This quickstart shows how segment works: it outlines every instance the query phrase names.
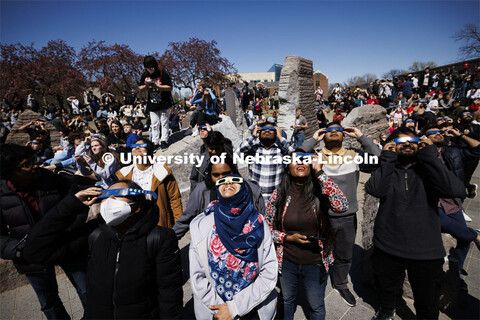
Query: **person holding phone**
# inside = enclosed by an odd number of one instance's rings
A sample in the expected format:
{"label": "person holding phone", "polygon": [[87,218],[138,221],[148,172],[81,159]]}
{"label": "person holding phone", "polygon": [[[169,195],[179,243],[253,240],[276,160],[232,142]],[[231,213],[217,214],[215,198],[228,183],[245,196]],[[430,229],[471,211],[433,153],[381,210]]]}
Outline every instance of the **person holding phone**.
{"label": "person holding phone", "polygon": [[298,289],[302,284],[305,289],[305,294],[311,313],[310,319],[325,319],[325,309],[324,298],[329,268],[333,262],[333,232],[328,216],[328,208],[338,213],[346,211],[348,207],[347,198],[334,182],[323,172],[319,157],[315,154],[308,154],[296,152],[292,155],[300,157],[300,162],[287,164],[281,183],[267,202],[265,216],[272,232],[273,240],[277,248],[277,257],[279,266],[281,289],[284,301],[284,319],[293,319],[296,307],[296,298],[298,294]]}
{"label": "person holding phone", "polygon": [[149,112],[151,123],[152,142],[154,143],[156,148],[161,147],[162,151],[168,149],[169,127],[169,111],[172,105],[172,97],[171,93],[173,86],[170,76],[166,71],[160,68],[156,59],[152,56],[146,56],[144,59],[144,65],[145,69],[138,84],[139,91],[147,90],[148,95],[147,102],[147,107],[146,111]]}

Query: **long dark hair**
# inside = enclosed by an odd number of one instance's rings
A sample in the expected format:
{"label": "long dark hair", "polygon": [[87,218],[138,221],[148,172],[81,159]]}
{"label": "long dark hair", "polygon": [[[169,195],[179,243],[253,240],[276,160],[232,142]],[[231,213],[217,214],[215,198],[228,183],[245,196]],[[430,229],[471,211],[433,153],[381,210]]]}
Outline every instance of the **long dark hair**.
{"label": "long dark hair", "polygon": [[[323,242],[325,252],[330,252],[333,247],[333,235],[331,225],[328,216],[329,200],[321,191],[321,187],[312,168],[311,174],[303,186],[303,189],[301,193],[304,197],[304,202],[310,204],[316,213],[318,225],[318,236],[326,239]],[[274,204],[276,209],[274,225],[277,230],[282,230],[282,218],[287,199],[290,195],[291,190],[292,178],[289,171],[289,166],[286,166],[282,180],[277,189],[277,198]]]}

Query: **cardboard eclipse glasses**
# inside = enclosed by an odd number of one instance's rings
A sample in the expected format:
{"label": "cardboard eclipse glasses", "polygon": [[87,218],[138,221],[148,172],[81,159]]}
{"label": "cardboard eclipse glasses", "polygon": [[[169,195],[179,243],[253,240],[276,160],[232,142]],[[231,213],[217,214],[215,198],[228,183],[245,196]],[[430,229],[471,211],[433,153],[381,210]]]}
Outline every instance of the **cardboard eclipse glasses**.
{"label": "cardboard eclipse glasses", "polygon": [[157,199],[157,195],[156,193],[152,191],[144,190],[129,188],[120,188],[118,189],[112,189],[104,190],[100,191],[100,195],[98,197],[99,199],[103,198],[107,198],[111,196],[112,195],[116,197],[127,196],[136,196],[142,194],[148,195],[146,194],[152,195],[153,199]]}

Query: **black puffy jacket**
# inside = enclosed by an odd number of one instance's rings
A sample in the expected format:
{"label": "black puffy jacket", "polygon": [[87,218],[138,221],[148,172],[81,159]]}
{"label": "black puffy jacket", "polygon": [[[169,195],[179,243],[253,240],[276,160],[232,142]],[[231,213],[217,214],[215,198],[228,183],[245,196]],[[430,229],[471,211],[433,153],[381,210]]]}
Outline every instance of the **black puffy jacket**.
{"label": "black puffy jacket", "polygon": [[[90,237],[90,253],[87,276],[87,306],[85,312],[85,319],[172,319],[181,317],[183,304],[182,277],[182,271],[177,239],[173,230],[157,226],[158,218],[158,208],[155,204],[147,212],[141,213],[138,221],[121,237],[113,227],[102,224],[98,227],[101,231],[96,236]],[[66,252],[65,245],[61,240],[62,230],[76,217],[67,211],[59,211],[42,219],[31,232],[31,236],[24,249],[24,254],[26,258],[38,263],[48,259],[49,255],[59,251]],[[147,235],[157,227],[158,239],[152,254],[147,251]],[[68,251],[76,251],[74,247],[68,246]]]}
{"label": "black puffy jacket", "polygon": [[83,247],[77,246],[77,252],[68,254],[62,254],[60,259],[56,259],[61,255],[57,253],[48,257],[42,264],[58,264],[75,259],[87,257],[86,237],[80,239],[79,234],[85,234],[84,228],[88,228],[81,220],[85,221],[88,208],[72,195],[68,195],[70,189],[76,187],[76,181],[61,175],[52,174],[47,170],[41,169],[41,177],[35,181],[32,191],[37,201],[39,211],[34,210],[28,202],[9,187],[6,180],[0,180],[0,215],[1,221],[0,236],[1,258],[14,261],[19,273],[28,273],[42,271],[44,267],[29,265],[25,260],[16,258],[17,245],[24,236],[30,233],[37,223],[50,214],[60,211],[69,211],[78,219],[72,219],[68,225],[62,230],[63,241],[68,242],[72,241],[83,243]]}

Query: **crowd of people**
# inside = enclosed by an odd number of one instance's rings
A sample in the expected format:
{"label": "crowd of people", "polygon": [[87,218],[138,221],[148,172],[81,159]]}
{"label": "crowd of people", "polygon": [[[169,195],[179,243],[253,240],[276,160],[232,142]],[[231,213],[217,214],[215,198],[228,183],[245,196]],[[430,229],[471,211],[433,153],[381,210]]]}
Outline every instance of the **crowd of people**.
{"label": "crowd of people", "polygon": [[467,106],[474,112],[479,110],[480,98],[479,88],[480,84],[480,67],[473,69],[466,64],[462,70],[456,71],[450,69],[444,70],[439,70],[432,72],[428,67],[422,72],[371,81],[363,88],[357,86],[353,89],[336,83],[331,92],[324,94],[323,88],[319,87],[315,91],[316,104],[333,110],[338,108],[347,113],[354,108],[367,104],[379,104],[388,110],[399,107],[404,108],[426,107],[432,99],[440,100],[445,103],[440,106],[444,109],[450,109],[454,101],[458,101],[460,105]]}
{"label": "crowd of people", "polygon": [[[250,134],[238,147],[213,127],[222,111],[219,97],[210,86],[198,85],[186,107],[191,110],[190,125],[202,143],[198,151],[204,161],[191,167],[189,196],[184,209],[174,171],[165,164],[157,162],[122,163],[119,155],[153,156],[158,148],[167,149],[173,113],[172,83],[168,73],[160,68],[153,57],[147,55],[138,88],[148,94],[143,102],[134,91],[123,93],[121,101],[107,93],[100,99],[90,91],[86,107],[74,96],[69,97],[70,111],[56,110],[52,105],[41,111],[31,95],[26,104],[45,116],[17,128],[30,136],[27,145],[2,144],[0,182],[1,258],[13,261],[19,273],[25,274],[36,294],[46,319],[68,319],[69,315],[59,297],[54,266],[60,266],[74,286],[83,306],[85,319],[116,318],[168,319],[183,318],[182,266],[178,242],[190,229],[189,270],[196,319],[253,319],[294,318],[298,296],[302,290],[308,303],[308,319],[326,319],[324,297],[328,279],[343,301],[350,306],[357,305],[348,277],[352,263],[359,205],[356,195],[361,171],[372,174],[364,186],[368,194],[381,199],[375,223],[373,265],[379,307],[373,319],[394,319],[396,309],[396,297],[407,270],[415,301],[414,305],[417,318],[436,319],[439,315],[439,297],[445,252],[440,233],[448,233],[458,240],[447,259],[459,263],[459,277],[472,241],[480,251],[480,232],[467,227],[462,204],[466,197],[475,198],[478,187],[470,182],[480,157],[480,130],[478,104],[478,74],[462,76],[462,82],[450,75],[425,73],[416,80],[410,75],[394,84],[387,79],[375,81],[366,90],[335,87],[327,100],[320,88],[316,90],[318,128],[312,138],[305,139],[309,124],[298,107],[291,140],[287,139],[274,116],[265,116],[266,111],[278,109],[278,94],[259,84],[251,91],[246,83],[241,91],[232,86],[244,112],[253,112],[258,118],[249,118]],[[375,138],[366,137],[358,128],[341,125],[345,113],[365,104],[383,103],[389,111],[390,128]],[[2,106],[3,127],[10,130],[22,111],[12,107],[4,100]],[[241,176],[235,158],[240,155],[260,157],[265,160],[248,164],[248,177]],[[60,134],[60,144],[53,146],[46,121],[50,122]],[[348,159],[370,155],[380,158],[377,163],[356,163]],[[357,140],[361,147],[357,149],[343,147],[345,137]],[[297,158],[292,163],[273,160],[287,156]],[[333,121],[329,123],[327,106],[335,110]],[[222,162],[210,161],[215,156],[222,155]]]}

